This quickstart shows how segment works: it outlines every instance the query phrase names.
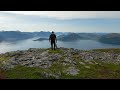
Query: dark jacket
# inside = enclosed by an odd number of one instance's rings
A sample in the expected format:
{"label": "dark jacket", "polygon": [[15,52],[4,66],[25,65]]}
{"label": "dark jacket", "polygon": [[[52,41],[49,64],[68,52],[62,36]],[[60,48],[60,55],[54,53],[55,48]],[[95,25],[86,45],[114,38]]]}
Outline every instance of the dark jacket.
{"label": "dark jacket", "polygon": [[51,41],[55,41],[56,39],[56,35],[52,33],[49,38],[49,42],[51,39]]}

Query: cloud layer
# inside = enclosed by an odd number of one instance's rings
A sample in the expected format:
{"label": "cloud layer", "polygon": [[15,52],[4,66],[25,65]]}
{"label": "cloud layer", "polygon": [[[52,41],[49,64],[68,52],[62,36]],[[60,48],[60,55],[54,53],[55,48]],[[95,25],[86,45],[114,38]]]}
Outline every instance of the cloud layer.
{"label": "cloud layer", "polygon": [[43,16],[52,18],[63,19],[74,19],[89,18],[120,18],[120,11],[3,11],[1,12],[6,12],[19,14],[26,15],[32,15]]}
{"label": "cloud layer", "polygon": [[70,32],[106,32],[120,32],[120,11],[0,11],[0,31],[3,30],[13,30],[28,31],[32,32],[37,31],[53,31]]}

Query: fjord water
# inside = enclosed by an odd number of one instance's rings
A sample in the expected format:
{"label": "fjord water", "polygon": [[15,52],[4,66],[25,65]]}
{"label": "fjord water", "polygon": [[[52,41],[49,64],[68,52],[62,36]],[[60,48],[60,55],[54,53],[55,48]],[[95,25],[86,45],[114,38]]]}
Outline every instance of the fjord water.
{"label": "fjord water", "polygon": [[[23,41],[9,42],[1,42],[0,45],[0,53],[10,52],[11,51],[22,50],[26,50],[30,48],[50,48],[50,42],[48,40],[40,41],[32,41],[36,39],[37,38],[31,38],[33,39],[21,40]],[[78,41],[66,42],[58,41],[57,44],[58,47],[73,48],[83,50],[97,49],[102,48],[120,48],[120,45],[116,45],[104,44],[97,41],[91,40],[80,40]]]}

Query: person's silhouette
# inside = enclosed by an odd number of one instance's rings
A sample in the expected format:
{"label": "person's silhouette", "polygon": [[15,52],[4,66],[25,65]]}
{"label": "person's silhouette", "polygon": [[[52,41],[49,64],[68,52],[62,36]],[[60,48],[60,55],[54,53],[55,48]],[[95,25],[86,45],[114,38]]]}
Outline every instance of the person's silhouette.
{"label": "person's silhouette", "polygon": [[50,34],[49,40],[51,43],[51,48],[53,51],[53,44],[54,46],[54,51],[56,46],[57,40],[56,35],[55,35],[53,31],[52,30],[51,36]]}

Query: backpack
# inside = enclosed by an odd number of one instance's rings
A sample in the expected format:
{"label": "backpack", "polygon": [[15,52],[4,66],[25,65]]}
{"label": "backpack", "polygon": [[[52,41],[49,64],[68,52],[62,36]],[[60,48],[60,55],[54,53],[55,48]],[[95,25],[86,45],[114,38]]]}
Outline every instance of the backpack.
{"label": "backpack", "polygon": [[50,38],[53,42],[56,38],[56,35],[55,34],[51,34],[50,37]]}

